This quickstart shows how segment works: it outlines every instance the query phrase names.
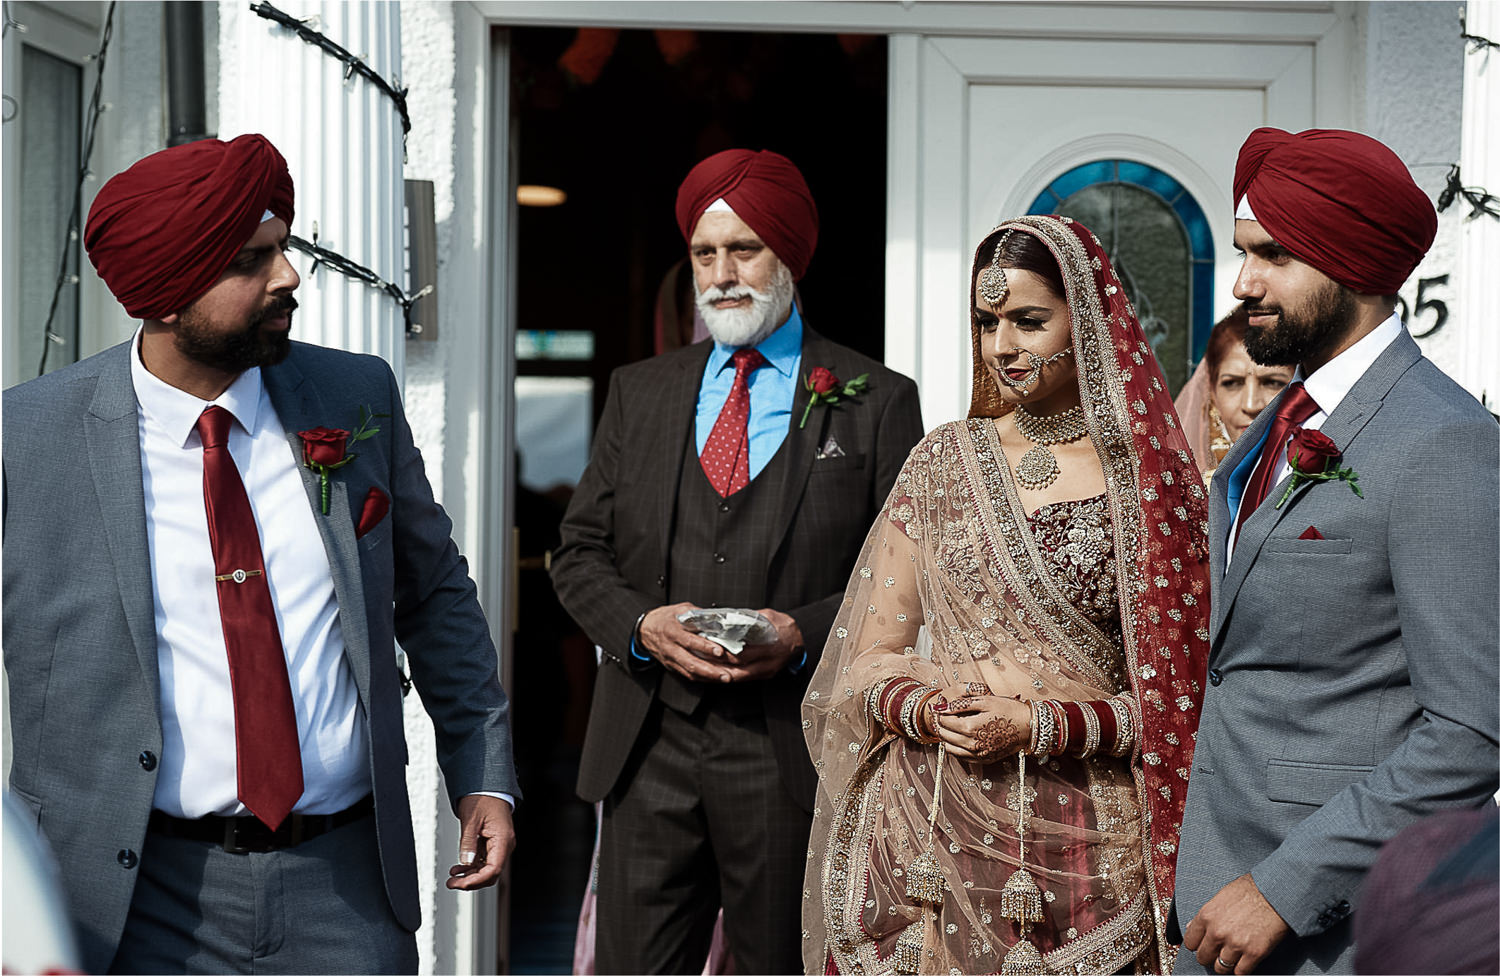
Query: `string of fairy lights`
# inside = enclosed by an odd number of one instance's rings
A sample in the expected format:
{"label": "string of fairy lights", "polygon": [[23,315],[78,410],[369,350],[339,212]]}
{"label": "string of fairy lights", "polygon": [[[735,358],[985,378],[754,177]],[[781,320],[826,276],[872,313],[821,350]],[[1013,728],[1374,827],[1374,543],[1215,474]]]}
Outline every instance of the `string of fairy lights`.
{"label": "string of fairy lights", "polygon": [[[85,115],[79,168],[49,309],[42,328],[44,338],[37,374],[45,374],[52,347],[66,345],[68,340],[56,331],[55,324],[66,288],[79,286],[78,243],[81,236],[83,192],[86,182],[92,177],[91,162],[100,117],[111,107],[103,99],[105,69],[114,27],[117,0],[111,0],[105,17],[97,52],[85,58],[94,68],[94,84]],[[315,17],[301,21],[265,2],[250,4],[251,11],[295,32],[303,41],[318,47],[345,65],[345,81],[357,75],[370,81],[392,101],[401,119],[403,134],[403,156],[411,122],[406,102],[407,89],[388,82],[364,61],[315,29]],[[407,335],[421,328],[412,322],[414,305],[433,291],[431,284],[411,293],[384,279],[370,269],[318,243],[316,223],[311,242],[293,235],[288,241],[288,246],[313,258],[309,275],[323,267],[381,290],[400,306]],[[11,18],[7,4],[4,21],[5,31],[26,29]]]}
{"label": "string of fairy lights", "polygon": [[[403,160],[406,152],[406,141],[411,125],[406,99],[407,89],[385,79],[364,60],[317,30],[317,18],[298,19],[263,0],[250,4],[250,11],[294,32],[305,42],[320,49],[344,65],[344,79],[347,84],[356,74],[367,80],[386,95],[395,106],[402,122]],[[391,297],[402,310],[405,331],[408,336],[421,328],[412,322],[414,305],[434,290],[431,284],[409,293],[397,285],[381,278],[376,272],[318,243],[319,237],[318,226],[314,221],[311,241],[293,235],[288,237],[288,247],[313,257],[309,277],[323,267],[376,288]]]}

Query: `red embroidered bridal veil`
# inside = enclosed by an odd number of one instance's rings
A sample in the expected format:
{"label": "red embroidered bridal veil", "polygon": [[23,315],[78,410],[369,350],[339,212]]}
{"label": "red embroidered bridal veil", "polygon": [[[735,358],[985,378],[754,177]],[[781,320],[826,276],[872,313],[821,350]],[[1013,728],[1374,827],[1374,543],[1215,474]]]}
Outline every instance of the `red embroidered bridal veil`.
{"label": "red embroidered bridal veil", "polygon": [[1020,862],[1016,840],[1017,766],[1014,757],[988,763],[947,759],[932,844],[948,889],[936,910],[905,896],[904,867],[928,846],[936,750],[892,735],[868,718],[864,694],[881,679],[902,674],[939,687],[952,699],[965,682],[984,682],[995,694],[1082,701],[1115,697],[1128,703],[1138,732],[1132,752],[1124,758],[1036,759],[1028,763],[1026,799],[1032,802],[1024,861],[1044,893],[1046,919],[1030,932],[1050,971],[1113,972],[1138,957],[1149,971],[1169,971],[1173,955],[1163,936],[1173,885],[1176,846],[1206,668],[1208,612],[1205,493],[1162,375],[1112,266],[1095,236],[1068,218],[1033,216],[1005,222],[977,250],[971,283],[1006,230],[1035,235],[1055,255],[1065,280],[1084,415],[1104,470],[1120,614],[1118,634],[1102,630],[1071,605],[1045,570],[991,419],[1008,411],[980,357],[978,332],[971,326],[974,383],[970,418],[936,428],[914,449],[868,538],[804,704],[804,731],[820,778],[804,896],[804,964],[809,972],[998,972],[1019,928],[999,914],[999,893]]}

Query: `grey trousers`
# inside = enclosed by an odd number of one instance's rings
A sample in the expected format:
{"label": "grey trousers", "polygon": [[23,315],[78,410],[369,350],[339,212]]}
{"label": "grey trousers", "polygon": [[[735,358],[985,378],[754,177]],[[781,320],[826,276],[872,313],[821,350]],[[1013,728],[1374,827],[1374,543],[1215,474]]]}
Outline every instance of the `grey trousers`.
{"label": "grey trousers", "polygon": [[604,802],[599,868],[596,973],[697,973],[702,971],[719,907],[724,909],[725,931],[736,973],[801,973],[801,893],[812,816],[797,805],[783,785],[758,695],[708,700],[690,717],[656,704],[648,716],[620,782]]}
{"label": "grey trousers", "polygon": [[110,968],[110,973],[416,973],[418,958],[414,935],[399,925],[389,907],[377,848],[375,818],[371,815],[287,850],[234,855],[206,842],[149,834],[141,856],[140,872],[122,940]]}

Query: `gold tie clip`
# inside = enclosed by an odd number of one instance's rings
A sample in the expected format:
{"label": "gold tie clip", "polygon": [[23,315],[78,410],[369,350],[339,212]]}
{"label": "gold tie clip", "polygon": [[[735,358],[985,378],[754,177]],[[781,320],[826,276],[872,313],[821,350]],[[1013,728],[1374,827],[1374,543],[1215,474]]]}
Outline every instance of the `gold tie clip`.
{"label": "gold tie clip", "polygon": [[236,569],[231,574],[215,575],[215,582],[231,581],[238,583],[243,583],[249,576],[258,576],[262,575],[262,570],[250,570]]}

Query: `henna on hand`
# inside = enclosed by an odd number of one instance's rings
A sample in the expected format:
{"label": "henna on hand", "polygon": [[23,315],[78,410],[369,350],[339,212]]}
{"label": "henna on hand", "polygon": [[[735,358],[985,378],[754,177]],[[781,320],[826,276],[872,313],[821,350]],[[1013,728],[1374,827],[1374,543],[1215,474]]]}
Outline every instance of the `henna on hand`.
{"label": "henna on hand", "polygon": [[974,734],[974,753],[987,757],[1012,754],[1023,740],[1022,731],[1016,723],[1004,716],[997,716],[980,727]]}

